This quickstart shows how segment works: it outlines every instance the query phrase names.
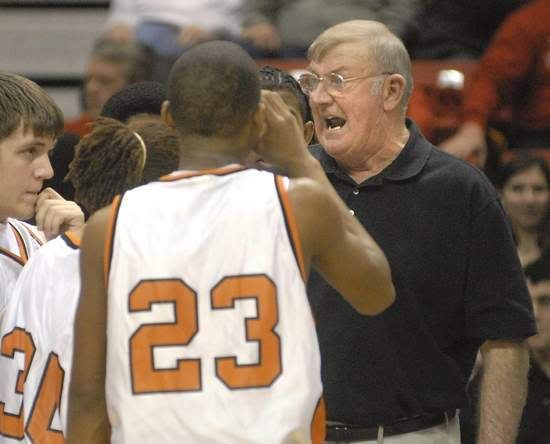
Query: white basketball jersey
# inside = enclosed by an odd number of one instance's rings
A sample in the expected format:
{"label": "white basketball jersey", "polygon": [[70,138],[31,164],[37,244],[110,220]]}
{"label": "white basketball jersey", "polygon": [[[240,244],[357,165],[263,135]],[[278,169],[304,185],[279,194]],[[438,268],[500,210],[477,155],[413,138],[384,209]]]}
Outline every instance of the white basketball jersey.
{"label": "white basketball jersey", "polygon": [[0,325],[4,310],[14,285],[24,265],[33,252],[37,250],[43,243],[39,233],[35,228],[28,224],[9,217],[5,223],[0,223],[0,276],[2,280],[0,283]]}
{"label": "white basketball jersey", "polygon": [[114,206],[106,256],[110,261],[108,272],[108,332],[106,393],[113,443],[279,444],[296,442],[291,438],[300,435],[305,442],[321,442],[324,437],[324,416],[318,344],[313,320],[305,290],[301,249],[287,195],[285,179],[269,173],[230,166],[212,171],[175,173],[161,181],[128,191]]}
{"label": "white basketball jersey", "polygon": [[70,232],[47,243],[28,261],[14,286],[12,296],[7,306],[0,336],[2,351],[0,358],[0,372],[3,377],[0,383],[0,402],[4,404],[4,412],[0,411],[0,443],[38,443],[63,444],[63,433],[65,429],[73,343],[73,326],[80,288],[78,239]]}

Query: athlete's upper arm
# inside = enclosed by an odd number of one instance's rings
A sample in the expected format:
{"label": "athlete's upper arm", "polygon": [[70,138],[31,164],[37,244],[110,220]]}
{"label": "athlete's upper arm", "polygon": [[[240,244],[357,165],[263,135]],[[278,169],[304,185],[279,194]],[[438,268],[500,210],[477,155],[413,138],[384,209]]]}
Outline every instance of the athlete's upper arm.
{"label": "athlete's upper arm", "polygon": [[110,214],[110,206],[94,214],[86,224],[81,249],[81,292],[75,320],[73,359],[69,399],[68,442],[81,443],[101,442],[103,431],[94,437],[88,435],[104,429],[102,425],[105,421],[105,379],[107,311],[107,300],[103,258]]}
{"label": "athlete's upper arm", "polygon": [[289,194],[296,217],[302,242],[306,267],[310,264],[315,267],[332,286],[341,293],[354,308],[364,314],[376,314],[387,308],[394,300],[394,291],[389,266],[383,253],[376,243],[350,212],[332,188],[328,189],[326,184],[307,178],[291,179]]}

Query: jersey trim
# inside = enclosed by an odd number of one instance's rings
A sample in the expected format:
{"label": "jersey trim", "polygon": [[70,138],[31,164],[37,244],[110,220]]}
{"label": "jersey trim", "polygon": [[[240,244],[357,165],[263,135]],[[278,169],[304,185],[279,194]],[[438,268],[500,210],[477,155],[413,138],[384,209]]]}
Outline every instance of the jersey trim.
{"label": "jersey trim", "polygon": [[1,254],[16,262],[20,265],[23,266],[25,265],[25,261],[20,257],[14,254],[8,250],[1,247],[0,248],[0,254]]}
{"label": "jersey trim", "polygon": [[44,244],[44,241],[37,236],[28,226],[24,225],[23,226],[24,228],[35,241],[41,246]]}
{"label": "jersey trim", "polygon": [[182,171],[161,177],[159,181],[167,182],[176,181],[182,179],[189,178],[206,175],[214,175],[221,176],[230,174],[241,171],[247,169],[247,168],[241,165],[234,164],[218,168],[201,170],[195,171]]}
{"label": "jersey trim", "polygon": [[288,194],[288,192],[283,182],[283,177],[276,175],[275,178],[275,183],[282,210],[289,239],[299,268],[304,282],[306,281],[306,272],[304,263],[303,252],[298,228]]}
{"label": "jersey trim", "polygon": [[17,242],[20,254],[19,256],[23,261],[24,264],[28,261],[29,253],[26,246],[23,238],[18,229],[10,222],[8,222],[9,225],[13,232]]}
{"label": "jersey trim", "polygon": [[311,440],[312,444],[321,444],[325,441],[326,435],[326,412],[325,403],[323,397],[321,397],[318,402],[312,419],[311,426]]}
{"label": "jersey trim", "polygon": [[105,240],[104,261],[104,266],[105,284],[107,289],[110,268],[111,264],[113,251],[114,239],[116,228],[116,224],[121,203],[123,195],[117,195],[113,200],[111,210],[107,227]]}
{"label": "jersey trim", "polygon": [[79,249],[81,245],[81,239],[73,232],[67,231],[61,235],[62,238],[69,247],[73,249]]}

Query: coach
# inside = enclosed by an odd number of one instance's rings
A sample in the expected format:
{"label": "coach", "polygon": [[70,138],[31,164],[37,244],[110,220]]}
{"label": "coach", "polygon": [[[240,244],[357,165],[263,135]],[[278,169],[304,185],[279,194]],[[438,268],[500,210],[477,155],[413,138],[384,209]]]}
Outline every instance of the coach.
{"label": "coach", "polygon": [[525,398],[528,357],[523,340],[536,333],[530,300],[516,253],[512,235],[496,193],[482,172],[430,145],[405,114],[412,87],[410,59],[401,41],[380,23],[371,21],[350,21],[335,26],[322,33],[309,48],[309,70],[299,81],[310,98],[319,145],[312,148],[334,187],[385,252],[390,263],[397,296],[394,305],[381,315],[367,318],[356,314],[319,275],[312,275],[308,289],[316,320],[323,362],[322,371],[329,424],[327,442],[396,443],[418,444],[461,443],[457,410],[468,404],[465,389],[479,348],[485,368],[481,391],[479,444],[514,443]]}

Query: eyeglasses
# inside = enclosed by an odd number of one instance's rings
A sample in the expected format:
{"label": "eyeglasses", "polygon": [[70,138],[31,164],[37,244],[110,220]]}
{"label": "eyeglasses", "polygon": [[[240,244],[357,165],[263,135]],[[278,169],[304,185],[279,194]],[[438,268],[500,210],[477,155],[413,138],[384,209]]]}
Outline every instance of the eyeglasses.
{"label": "eyeglasses", "polygon": [[348,82],[351,82],[357,80],[377,77],[383,75],[391,75],[391,72],[384,72],[379,74],[360,76],[345,78],[340,74],[332,72],[326,76],[318,76],[313,73],[304,73],[297,79],[304,93],[310,95],[317,87],[322,82],[323,82],[328,93],[332,95],[337,95],[343,92]]}

